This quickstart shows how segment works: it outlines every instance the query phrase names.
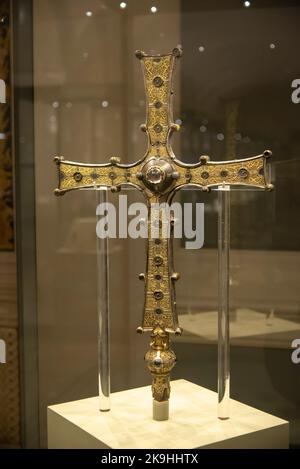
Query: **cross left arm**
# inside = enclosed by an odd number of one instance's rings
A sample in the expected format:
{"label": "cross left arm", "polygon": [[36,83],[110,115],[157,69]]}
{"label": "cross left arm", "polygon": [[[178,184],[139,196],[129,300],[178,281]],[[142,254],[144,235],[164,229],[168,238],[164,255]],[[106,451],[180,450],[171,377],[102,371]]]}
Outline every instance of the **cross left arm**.
{"label": "cross left arm", "polygon": [[98,187],[107,187],[116,192],[121,189],[122,185],[133,186],[141,190],[143,186],[137,176],[141,166],[141,162],[127,165],[121,164],[119,157],[112,157],[109,163],[101,164],[87,164],[65,160],[63,157],[55,156],[54,161],[56,162],[58,170],[58,186],[53,193],[58,196],[63,195],[67,192],[79,189],[92,189]]}

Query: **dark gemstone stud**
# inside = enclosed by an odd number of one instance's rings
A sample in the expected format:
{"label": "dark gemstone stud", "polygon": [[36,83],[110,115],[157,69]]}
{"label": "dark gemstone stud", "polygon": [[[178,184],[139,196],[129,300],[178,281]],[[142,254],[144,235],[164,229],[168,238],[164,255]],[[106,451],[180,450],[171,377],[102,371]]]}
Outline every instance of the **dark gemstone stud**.
{"label": "dark gemstone stud", "polygon": [[153,85],[156,87],[160,87],[162,86],[164,82],[163,80],[160,76],[156,76],[153,80]]}
{"label": "dark gemstone stud", "polygon": [[160,109],[162,107],[162,103],[160,101],[156,101],[154,104],[154,106],[156,109]]}
{"label": "dark gemstone stud", "polygon": [[162,124],[156,124],[154,127],[154,131],[157,133],[161,133],[163,129],[161,125]]}
{"label": "dark gemstone stud", "polygon": [[109,178],[113,180],[113,178],[114,180],[117,176],[115,172],[110,172],[109,174]]}
{"label": "dark gemstone stud", "polygon": [[95,172],[91,173],[90,177],[94,180],[98,179],[99,177],[100,176],[96,173]]}
{"label": "dark gemstone stud", "polygon": [[228,175],[228,171],[227,170],[223,170],[220,172],[220,176],[223,178],[226,178]]}
{"label": "dark gemstone stud", "polygon": [[157,245],[161,244],[161,239],[157,238],[155,240],[155,244]]}
{"label": "dark gemstone stud", "polygon": [[260,167],[258,171],[258,174],[261,176],[265,175],[264,174],[264,168],[262,167]]}
{"label": "dark gemstone stud", "polygon": [[153,294],[154,298],[157,300],[162,300],[164,295],[163,296],[163,292],[159,290],[156,290]]}
{"label": "dark gemstone stud", "polygon": [[239,177],[242,179],[247,179],[249,175],[249,173],[247,169],[245,168],[241,168],[238,172]]}
{"label": "dark gemstone stud", "polygon": [[153,361],[153,364],[158,367],[162,365],[162,359],[159,357],[155,357]]}
{"label": "dark gemstone stud", "polygon": [[156,307],[155,312],[157,315],[161,315],[163,312],[164,311],[160,308],[157,308]]}
{"label": "dark gemstone stud", "polygon": [[163,258],[160,256],[155,256],[154,259],[154,264],[157,266],[161,266],[163,263]]}
{"label": "dark gemstone stud", "polygon": [[75,181],[78,182],[80,182],[82,180],[83,176],[80,172],[75,172],[73,176]]}
{"label": "dark gemstone stud", "polygon": [[203,171],[201,174],[201,177],[204,179],[208,179],[209,177],[209,173],[207,171]]}
{"label": "dark gemstone stud", "polygon": [[155,280],[160,281],[161,279],[161,275],[160,274],[156,274],[155,276]]}

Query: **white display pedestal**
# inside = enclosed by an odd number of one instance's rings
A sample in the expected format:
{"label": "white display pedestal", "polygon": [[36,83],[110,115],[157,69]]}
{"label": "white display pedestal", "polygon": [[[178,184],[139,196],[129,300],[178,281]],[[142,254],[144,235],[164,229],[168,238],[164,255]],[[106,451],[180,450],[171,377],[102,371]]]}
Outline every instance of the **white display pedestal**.
{"label": "white display pedestal", "polygon": [[171,383],[170,417],[168,421],[158,422],[152,420],[152,402],[150,386],[115,393],[111,394],[111,412],[99,412],[99,398],[97,397],[55,405],[48,407],[48,448],[135,449],[170,449],[223,448],[288,448],[289,442],[289,425],[286,421],[231,399],[231,418],[227,420],[218,420],[217,415],[218,394],[185,380],[178,380]]}

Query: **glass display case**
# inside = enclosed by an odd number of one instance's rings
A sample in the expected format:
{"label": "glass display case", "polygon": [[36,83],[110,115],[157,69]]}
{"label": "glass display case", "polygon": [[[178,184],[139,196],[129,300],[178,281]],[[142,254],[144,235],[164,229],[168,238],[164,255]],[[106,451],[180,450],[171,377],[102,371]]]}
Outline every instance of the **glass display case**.
{"label": "glass display case", "polygon": [[[254,189],[230,190],[231,246],[229,273],[231,354],[231,394],[234,399],[290,421],[290,446],[300,446],[300,364],[292,361],[293,341],[300,338],[300,295],[298,285],[300,269],[300,224],[298,215],[300,164],[300,101],[296,94],[300,81],[297,53],[299,34],[300,5],[295,1],[262,1],[130,0],[126,2],[99,0],[36,0],[25,2],[13,1],[16,165],[16,217],[20,235],[18,248],[23,267],[19,267],[19,289],[21,340],[21,384],[23,440],[27,446],[47,446],[46,411],[48,405],[98,395],[97,299],[100,291],[97,263],[96,211],[97,201],[94,191],[77,191],[58,199],[52,194],[58,179],[52,160],[55,155],[63,155],[68,160],[103,164],[116,154],[126,163],[137,161],[146,151],[146,137],[138,128],[145,120],[145,97],[140,66],[133,53],[138,49],[157,54],[170,52],[178,43],[182,45],[183,55],[175,71],[174,94],[174,121],[182,127],[174,137],[173,148],[179,159],[186,163],[196,163],[202,154],[209,155],[212,161],[224,161],[257,155],[272,148],[271,178],[276,190],[269,193]],[[204,247],[187,251],[183,239],[174,241],[175,266],[181,277],[176,287],[179,322],[184,332],[172,342],[178,361],[171,378],[184,378],[212,390],[217,390],[218,263],[218,191],[185,190],[177,193],[176,202],[204,203]],[[151,384],[142,358],[148,347],[149,335],[135,336],[142,319],[144,291],[137,275],[145,270],[146,239],[109,239],[111,390],[118,391]],[[143,201],[140,192],[127,190],[128,202]],[[109,201],[118,206],[118,194],[108,193]],[[23,294],[26,284],[31,294]]]}

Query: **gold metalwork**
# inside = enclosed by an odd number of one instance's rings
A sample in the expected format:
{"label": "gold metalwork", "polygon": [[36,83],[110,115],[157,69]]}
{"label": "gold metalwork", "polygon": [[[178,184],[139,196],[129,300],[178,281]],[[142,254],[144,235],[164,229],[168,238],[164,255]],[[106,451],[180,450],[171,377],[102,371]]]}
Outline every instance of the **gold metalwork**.
{"label": "gold metalwork", "polygon": [[176,362],[176,357],[174,352],[170,349],[169,340],[169,335],[162,327],[155,327],[151,335],[150,350],[146,353],[145,360],[148,368],[152,375],[153,380],[152,383],[152,388],[153,398],[157,401],[161,402],[169,399],[170,393],[170,373]]}
{"label": "gold metalwork", "polygon": [[[137,332],[151,331],[151,344],[145,358],[153,378],[152,387],[154,399],[158,401],[168,400],[170,392],[170,372],[176,361],[174,352],[169,347],[169,333],[181,334],[177,318],[174,283],[180,277],[173,269],[170,238],[163,236],[166,221],[163,212],[155,204],[170,203],[176,191],[185,186],[190,185],[201,187],[204,192],[214,186],[225,185],[245,185],[268,189],[273,187],[267,180],[266,159],[271,155],[269,151],[255,157],[238,160],[219,162],[210,161],[208,156],[202,156],[197,164],[186,164],[175,158],[169,139],[173,131],[178,131],[180,127],[173,123],[172,108],[172,78],[175,61],[182,53],[180,47],[176,47],[170,54],[153,56],[137,50],[136,55],[141,63],[144,79],[147,104],[146,123],[141,125],[141,130],[146,132],[148,137],[148,147],[145,155],[141,160],[131,164],[122,164],[119,158],[113,156],[108,164],[85,164],[67,161],[60,157],[55,158],[58,167],[59,185],[55,192],[58,196],[72,190],[84,188],[110,187],[114,191],[129,185],[135,187],[144,193],[148,206],[148,250],[146,274],[140,274],[140,279],[145,280],[145,301],[142,325]],[[158,227],[158,235],[152,238],[151,222],[154,219]]]}

